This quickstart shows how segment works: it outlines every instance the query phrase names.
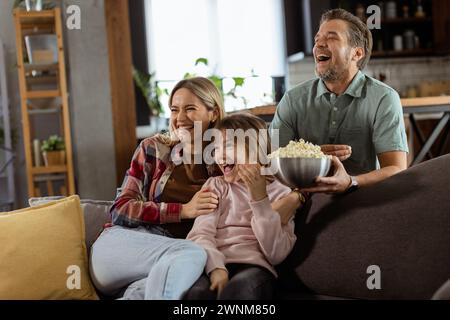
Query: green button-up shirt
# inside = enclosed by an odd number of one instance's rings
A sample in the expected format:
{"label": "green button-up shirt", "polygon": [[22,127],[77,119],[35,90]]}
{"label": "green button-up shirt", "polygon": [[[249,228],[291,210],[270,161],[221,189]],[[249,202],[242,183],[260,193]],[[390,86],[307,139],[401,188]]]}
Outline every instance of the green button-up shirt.
{"label": "green button-up shirt", "polygon": [[328,91],[323,81],[319,79],[314,79],[301,84],[288,91],[278,105],[275,115],[270,127],[272,136],[274,139],[274,129],[279,129],[279,147],[285,146],[292,140],[303,139],[318,145],[327,144],[344,144],[352,146],[352,156],[343,163],[351,174],[360,174],[380,168],[376,154],[391,151],[403,151],[408,152],[408,148],[400,98],[396,91],[383,83],[366,75],[359,71],[345,92],[339,96]]}

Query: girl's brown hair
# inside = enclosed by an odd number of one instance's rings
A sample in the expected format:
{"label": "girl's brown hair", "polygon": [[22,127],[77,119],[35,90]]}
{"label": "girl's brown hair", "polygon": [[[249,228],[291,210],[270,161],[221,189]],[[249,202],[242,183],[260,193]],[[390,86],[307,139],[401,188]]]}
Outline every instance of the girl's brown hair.
{"label": "girl's brown hair", "polygon": [[[271,142],[270,137],[267,131],[268,127],[265,121],[258,117],[250,113],[246,112],[240,112],[225,117],[220,121],[218,121],[215,127],[216,129],[223,130],[231,129],[236,130],[241,129],[245,132],[252,129],[255,130],[256,137],[249,136],[249,139],[255,139],[258,145],[258,159],[262,161],[261,157],[265,158],[264,159],[264,163],[267,163],[267,156],[271,151]],[[249,144],[250,143],[246,142],[246,148],[248,152],[253,152],[249,148]],[[265,130],[265,134],[259,135],[260,130]],[[259,141],[261,137],[264,141]]]}

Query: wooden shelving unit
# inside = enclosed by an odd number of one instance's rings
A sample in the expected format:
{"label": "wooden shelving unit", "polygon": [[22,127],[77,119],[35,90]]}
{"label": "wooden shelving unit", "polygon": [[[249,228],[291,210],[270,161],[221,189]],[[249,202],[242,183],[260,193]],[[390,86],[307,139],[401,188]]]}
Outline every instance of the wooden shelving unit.
{"label": "wooden shelving unit", "polygon": [[[73,167],[71,134],[65,64],[63,37],[62,29],[61,12],[59,8],[49,10],[28,12],[20,9],[14,10],[14,18],[16,30],[17,61],[21,100],[21,107],[28,189],[28,197],[42,196],[38,183],[46,182],[46,195],[66,195],[75,194],[75,185]],[[54,132],[64,138],[66,149],[66,164],[57,166],[35,166],[33,159],[32,142],[35,137],[35,133],[32,127],[32,122],[30,118],[40,114],[48,114],[51,113],[59,114],[60,119],[60,132]],[[57,38],[58,62],[47,64],[27,64],[24,36],[37,34],[55,34]],[[34,99],[50,99],[58,97],[61,101],[61,106],[46,109],[30,108],[30,101]],[[31,90],[28,85],[39,84],[53,84],[55,88],[38,90]],[[38,72],[51,73],[40,77],[33,77],[29,75]],[[55,188],[53,182],[60,181],[60,188]]]}
{"label": "wooden shelving unit", "polygon": [[382,26],[384,24],[398,24],[423,23],[427,23],[425,22],[431,23],[432,21],[433,20],[429,17],[413,17],[403,18],[399,17],[401,18],[394,18],[382,19],[381,22]]}
{"label": "wooden shelving unit", "polygon": [[395,50],[381,51],[373,51],[371,56],[374,57],[398,57],[419,56],[429,56],[433,55],[433,49],[410,49],[412,50],[393,51]]}

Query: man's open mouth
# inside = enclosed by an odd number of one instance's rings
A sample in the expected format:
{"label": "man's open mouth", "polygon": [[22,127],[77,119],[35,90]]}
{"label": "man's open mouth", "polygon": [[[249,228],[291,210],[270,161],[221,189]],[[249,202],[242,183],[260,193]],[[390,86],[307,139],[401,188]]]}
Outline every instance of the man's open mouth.
{"label": "man's open mouth", "polygon": [[318,62],[324,62],[330,60],[331,57],[328,55],[322,54],[320,54],[316,56],[317,63]]}

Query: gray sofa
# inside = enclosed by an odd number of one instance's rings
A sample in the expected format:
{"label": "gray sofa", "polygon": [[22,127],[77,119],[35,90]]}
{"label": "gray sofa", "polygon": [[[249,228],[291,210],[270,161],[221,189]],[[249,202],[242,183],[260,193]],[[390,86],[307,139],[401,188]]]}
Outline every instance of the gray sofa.
{"label": "gray sofa", "polygon": [[[364,299],[413,299],[450,298],[450,282],[444,285],[450,276],[450,154],[420,164],[378,184],[344,196],[314,195],[310,203],[296,216],[296,231],[298,239],[295,247],[283,264],[278,267],[280,275],[280,298],[326,299],[332,297]],[[367,268],[374,265],[379,266],[381,289],[368,290],[367,281],[374,271],[367,273]]]}
{"label": "gray sofa", "polygon": [[[415,166],[381,183],[344,196],[314,195],[308,205],[296,215],[296,231],[298,240],[293,250],[284,263],[277,267],[280,276],[277,291],[277,298],[282,299],[422,299],[439,298],[450,298],[450,282],[443,286],[450,276],[450,154]],[[108,207],[111,202],[101,203],[87,200],[82,202],[84,208],[88,249],[101,230],[101,226],[109,220]],[[367,281],[372,274],[367,272],[367,268],[374,265],[379,267],[381,289],[368,290]]]}

